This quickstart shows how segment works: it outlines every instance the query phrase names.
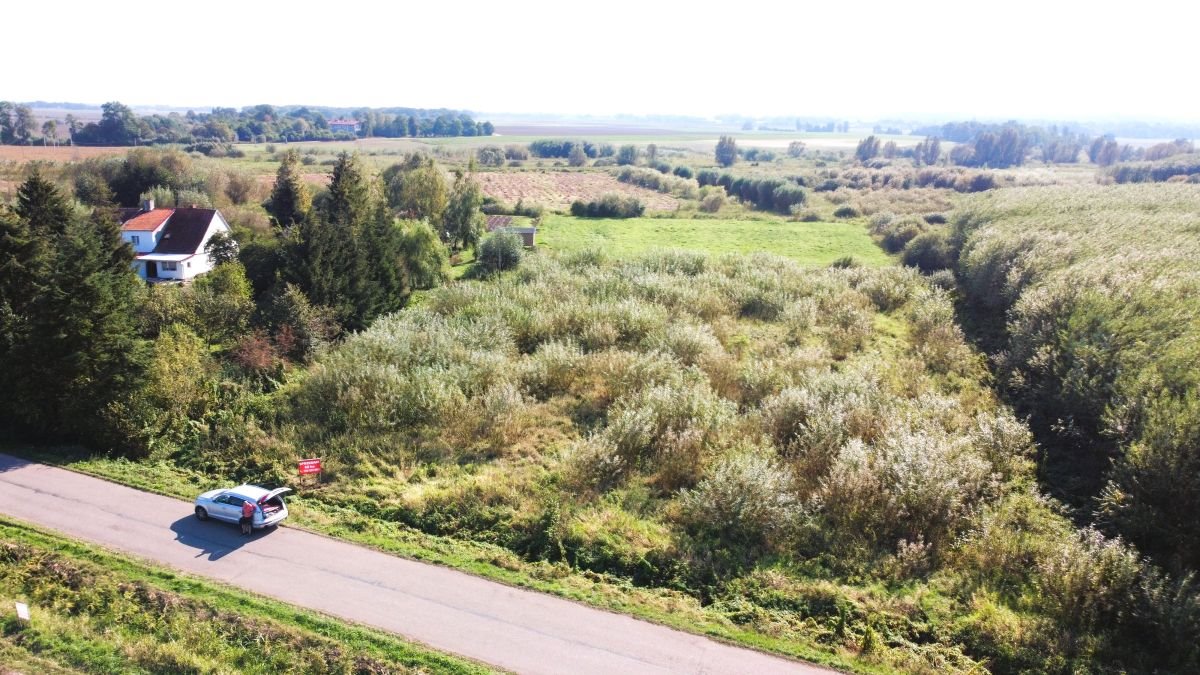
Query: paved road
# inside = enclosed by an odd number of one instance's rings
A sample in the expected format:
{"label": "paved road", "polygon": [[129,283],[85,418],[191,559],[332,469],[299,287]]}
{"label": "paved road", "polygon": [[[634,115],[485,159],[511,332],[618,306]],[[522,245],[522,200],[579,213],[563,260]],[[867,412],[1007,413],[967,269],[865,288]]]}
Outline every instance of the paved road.
{"label": "paved road", "polygon": [[123,487],[106,481],[0,454],[0,512],[65,534],[312,609],[397,633],[436,648],[522,673],[618,674],[637,673],[829,673],[824,669],[736,647],[532,591],[518,589],[442,567],[404,559],[287,527],[243,539],[235,525],[195,520],[190,503]]}

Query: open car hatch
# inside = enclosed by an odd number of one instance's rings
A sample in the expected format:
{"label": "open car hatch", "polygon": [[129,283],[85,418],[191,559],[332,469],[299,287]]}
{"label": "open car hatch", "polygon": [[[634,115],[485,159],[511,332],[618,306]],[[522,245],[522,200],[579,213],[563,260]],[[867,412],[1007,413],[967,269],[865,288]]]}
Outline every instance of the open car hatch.
{"label": "open car hatch", "polygon": [[292,492],[291,488],[285,487],[277,488],[269,492],[258,500],[259,504],[265,503],[276,497],[288,492]]}

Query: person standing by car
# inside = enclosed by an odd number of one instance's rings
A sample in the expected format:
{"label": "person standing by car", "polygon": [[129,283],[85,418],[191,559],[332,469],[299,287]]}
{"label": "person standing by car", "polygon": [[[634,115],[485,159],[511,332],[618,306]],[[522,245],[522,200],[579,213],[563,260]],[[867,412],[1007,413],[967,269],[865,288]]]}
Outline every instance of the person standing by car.
{"label": "person standing by car", "polygon": [[252,528],[253,518],[256,508],[255,502],[247,500],[243,502],[240,521],[242,535],[248,535],[252,534]]}

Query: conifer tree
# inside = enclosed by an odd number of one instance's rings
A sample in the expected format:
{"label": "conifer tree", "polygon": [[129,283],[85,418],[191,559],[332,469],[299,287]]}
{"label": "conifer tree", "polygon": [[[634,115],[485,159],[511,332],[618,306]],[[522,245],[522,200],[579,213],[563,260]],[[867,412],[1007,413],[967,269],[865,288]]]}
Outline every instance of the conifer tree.
{"label": "conifer tree", "polygon": [[300,173],[299,153],[291,149],[284,157],[277,172],[276,181],[268,205],[268,211],[280,227],[288,227],[303,223],[309,215],[312,207],[312,196]]}
{"label": "conifer tree", "polygon": [[[6,300],[5,344],[0,350],[0,386],[4,386],[4,418],[16,427],[45,439],[65,439],[110,446],[108,406],[127,397],[139,380],[144,344],[138,337],[134,313],[139,286],[131,265],[134,254],[121,237],[119,225],[102,210],[87,216],[75,212],[59,190],[35,172],[19,189],[15,222],[6,218],[0,243],[0,283],[15,290]],[[16,272],[25,276],[23,280],[13,279]]]}

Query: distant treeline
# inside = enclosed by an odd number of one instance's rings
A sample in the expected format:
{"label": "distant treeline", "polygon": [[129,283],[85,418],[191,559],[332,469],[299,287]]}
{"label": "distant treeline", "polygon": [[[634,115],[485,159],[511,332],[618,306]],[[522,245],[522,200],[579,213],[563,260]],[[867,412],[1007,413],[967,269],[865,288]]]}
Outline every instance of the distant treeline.
{"label": "distant treeline", "polygon": [[[381,109],[349,109],[259,105],[240,109],[215,107],[208,113],[186,112],[138,116],[131,108],[118,102],[104,103],[100,121],[83,124],[71,114],[66,115],[66,129],[59,129],[55,121],[49,120],[40,129],[43,135],[35,137],[32,108],[0,101],[0,143],[28,144],[37,141],[55,143],[69,141],[78,145],[192,144],[198,142],[279,142],[350,139],[358,137],[419,137],[490,136],[495,131],[491,122],[478,122],[467,113],[442,109],[387,108]],[[330,119],[351,119],[359,123],[357,131],[333,130]]]}
{"label": "distant treeline", "polygon": [[1066,126],[1052,125],[1048,127],[1026,125],[1015,122],[999,124],[966,121],[916,128],[910,133],[958,143],[949,154],[950,162],[964,166],[1006,168],[1022,165],[1032,149],[1040,149],[1044,160],[1056,163],[1074,163],[1078,161],[1079,153],[1090,140],[1086,134]]}

